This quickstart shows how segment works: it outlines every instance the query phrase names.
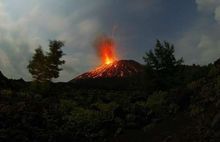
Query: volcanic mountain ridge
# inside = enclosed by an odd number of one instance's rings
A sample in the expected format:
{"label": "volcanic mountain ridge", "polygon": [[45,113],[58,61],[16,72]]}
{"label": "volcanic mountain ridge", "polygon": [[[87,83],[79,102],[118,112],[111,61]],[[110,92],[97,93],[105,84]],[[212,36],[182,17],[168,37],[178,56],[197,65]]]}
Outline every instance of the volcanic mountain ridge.
{"label": "volcanic mountain ridge", "polygon": [[139,63],[133,60],[117,60],[119,61],[114,61],[113,63],[102,65],[91,71],[85,73],[81,75],[80,75],[71,81],[83,80],[92,79],[115,78],[126,78],[141,74],[144,70],[143,67],[144,66]]}

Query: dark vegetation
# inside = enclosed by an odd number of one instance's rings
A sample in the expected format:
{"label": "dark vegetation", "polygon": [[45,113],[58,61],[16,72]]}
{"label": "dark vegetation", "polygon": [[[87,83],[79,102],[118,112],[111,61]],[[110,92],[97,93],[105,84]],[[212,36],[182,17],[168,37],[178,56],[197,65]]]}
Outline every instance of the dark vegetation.
{"label": "dark vegetation", "polygon": [[[93,80],[95,85],[98,82],[103,87],[80,85],[76,83],[52,83],[47,81],[43,81],[26,82],[22,80],[9,80],[0,73],[0,141],[6,141],[27,142],[32,141],[36,142],[41,141],[60,142],[58,141],[88,142],[106,142],[110,141],[117,142],[141,142],[145,141],[154,142],[216,142],[220,141],[220,59],[214,63],[207,66],[191,65],[183,65],[183,59],[178,60],[174,56],[174,47],[166,42],[163,44],[158,41],[154,51],[148,52],[144,58],[146,62],[146,72],[139,77],[128,78],[120,80],[124,86],[117,86],[117,78],[113,79]],[[106,81],[110,82],[105,85]]]}
{"label": "dark vegetation", "polygon": [[60,49],[64,46],[64,42],[55,40],[54,41],[50,41],[49,46],[49,51],[51,52],[47,52],[46,55],[44,53],[41,47],[41,46],[35,50],[35,53],[32,59],[27,67],[30,73],[31,73],[34,80],[34,81],[39,82],[47,82],[54,78],[58,78],[59,76],[59,71],[63,70],[59,66],[65,63],[65,61],[60,59],[62,58],[63,54],[64,55],[62,50]]}

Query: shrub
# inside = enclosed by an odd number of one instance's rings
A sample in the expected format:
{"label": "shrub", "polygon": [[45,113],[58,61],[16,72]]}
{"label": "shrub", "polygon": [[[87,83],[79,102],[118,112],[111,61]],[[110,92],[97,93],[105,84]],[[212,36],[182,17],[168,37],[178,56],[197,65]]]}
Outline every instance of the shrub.
{"label": "shrub", "polygon": [[158,91],[160,92],[155,92],[153,95],[149,96],[148,100],[147,101],[147,106],[153,111],[159,114],[165,113],[164,112],[165,109],[166,111],[165,107],[166,109],[165,103],[166,105],[167,101],[166,99],[168,94],[167,92]]}

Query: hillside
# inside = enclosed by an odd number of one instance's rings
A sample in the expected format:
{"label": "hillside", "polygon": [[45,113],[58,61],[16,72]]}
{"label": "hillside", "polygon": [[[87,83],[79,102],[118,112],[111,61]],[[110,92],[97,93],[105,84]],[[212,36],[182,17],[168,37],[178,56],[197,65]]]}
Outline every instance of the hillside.
{"label": "hillside", "polygon": [[[119,85],[117,89],[87,88],[79,88],[73,83],[47,83],[45,84],[27,83],[22,80],[12,80],[5,85],[10,86],[0,88],[1,93],[0,98],[0,141],[58,141],[98,142],[109,141],[117,142],[121,141],[132,142],[140,142],[144,141],[155,142],[160,141],[181,142],[192,141],[205,142],[210,141],[215,142],[219,142],[220,120],[219,113],[220,99],[219,95],[220,89],[220,70],[217,64],[208,66],[181,66],[182,75],[178,78],[184,78],[183,83],[174,87],[163,90],[155,90],[151,94],[148,90],[140,89],[128,89],[139,85],[146,86],[141,83],[127,85],[128,80],[120,78],[122,84],[126,84],[126,89]],[[125,67],[125,71],[131,70],[122,63],[119,67]],[[131,80],[141,81],[138,76],[134,76]],[[90,79],[91,83],[96,84],[97,79]],[[3,75],[2,80],[7,80]],[[104,83],[101,81],[99,85]]]}
{"label": "hillside", "polygon": [[100,66],[93,70],[89,72],[83,74],[79,76],[72,80],[74,81],[78,80],[95,79],[112,78],[126,78],[138,75],[139,74],[143,73],[144,69],[142,65],[135,61],[131,60],[118,60],[120,61],[116,61],[110,64],[105,64],[101,66]]}
{"label": "hillside", "polygon": [[71,80],[69,83],[73,84],[75,87],[80,88],[89,89],[87,88],[94,89],[105,89],[110,90],[108,89],[119,90],[140,89],[144,74],[144,66],[137,62],[132,60],[120,60],[114,62],[110,64],[105,64],[98,67],[91,71],[82,74]]}

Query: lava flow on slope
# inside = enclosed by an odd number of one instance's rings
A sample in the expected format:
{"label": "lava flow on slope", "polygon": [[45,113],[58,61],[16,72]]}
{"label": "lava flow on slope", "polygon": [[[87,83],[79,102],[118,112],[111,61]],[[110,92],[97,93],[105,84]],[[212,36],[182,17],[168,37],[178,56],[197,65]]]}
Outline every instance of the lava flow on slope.
{"label": "lava flow on slope", "polygon": [[111,78],[124,78],[131,77],[137,75],[138,75],[143,72],[143,66],[137,62],[132,60],[118,60],[120,61],[115,61],[109,64],[106,64],[102,65],[95,69],[89,72],[83,74],[75,78],[74,80],[79,80],[94,79]]}

